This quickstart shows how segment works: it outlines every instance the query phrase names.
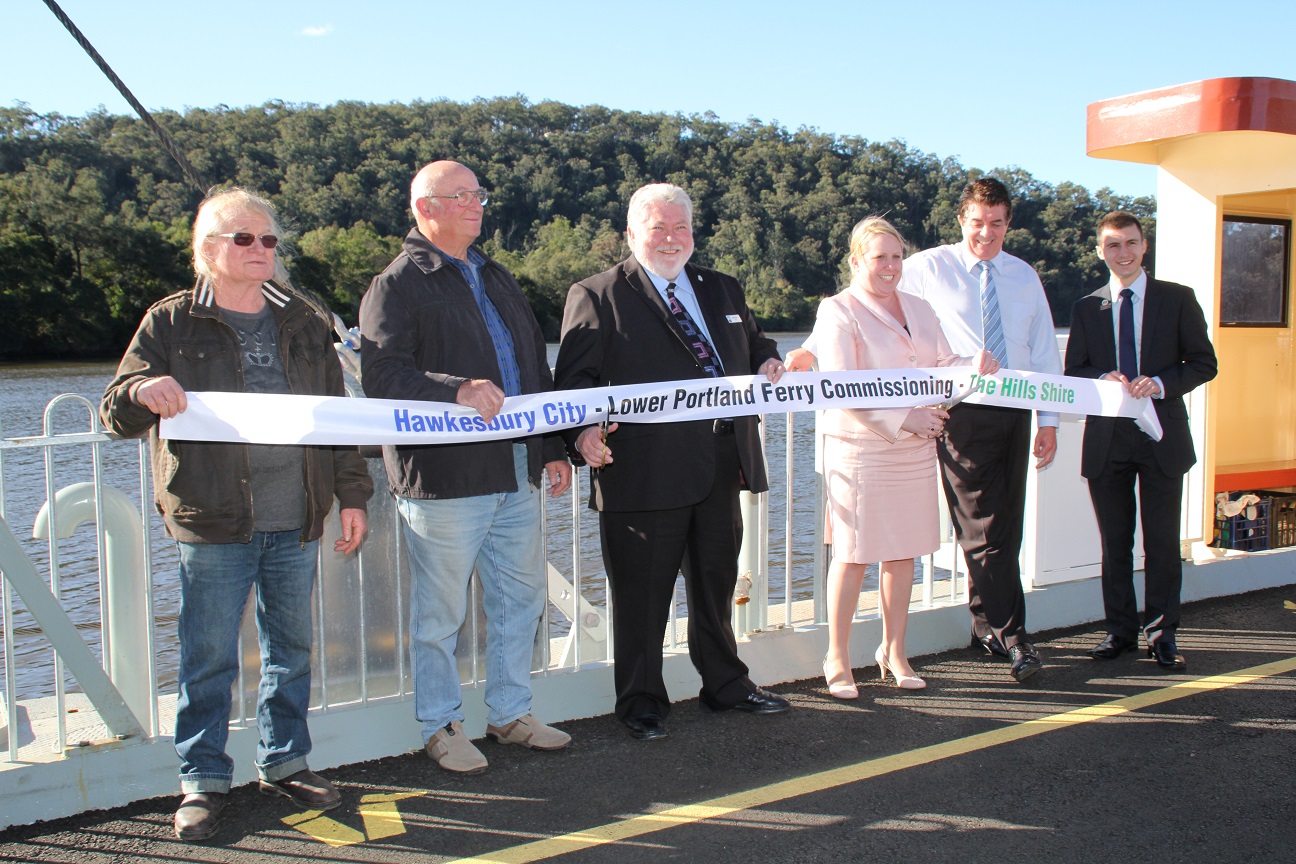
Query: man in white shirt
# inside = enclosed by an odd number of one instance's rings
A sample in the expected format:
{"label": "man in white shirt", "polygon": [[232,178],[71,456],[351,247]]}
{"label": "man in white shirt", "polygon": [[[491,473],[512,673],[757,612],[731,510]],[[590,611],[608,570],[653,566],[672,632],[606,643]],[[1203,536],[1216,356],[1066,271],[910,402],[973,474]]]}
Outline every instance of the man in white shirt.
{"label": "man in white shirt", "polygon": [[[953,408],[938,447],[946,498],[971,579],[972,647],[1011,660],[1011,674],[1020,683],[1039,671],[1043,664],[1027,637],[1025,601],[1019,566],[1032,419],[1028,410],[963,403]],[[1002,251],[1013,208],[1008,191],[999,180],[984,177],[966,185],[958,206],[963,242],[921,251],[904,262],[901,289],[925,298],[935,309],[954,353],[969,356],[984,348],[994,354],[1004,369],[1062,374],[1052,315],[1040,279],[1030,264]],[[1046,466],[1055,458],[1057,414],[1040,411],[1033,449],[1038,469]]]}

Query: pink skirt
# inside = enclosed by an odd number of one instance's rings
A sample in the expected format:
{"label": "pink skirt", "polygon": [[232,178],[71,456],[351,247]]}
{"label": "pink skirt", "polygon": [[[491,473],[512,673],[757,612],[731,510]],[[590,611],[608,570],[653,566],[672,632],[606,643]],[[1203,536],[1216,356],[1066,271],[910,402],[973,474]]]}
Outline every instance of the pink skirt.
{"label": "pink skirt", "polygon": [[834,560],[851,563],[870,563],[921,557],[939,548],[939,522],[937,498],[936,446],[934,440],[912,437],[891,444],[881,439],[872,440],[824,436],[823,459],[828,502],[827,530]]}

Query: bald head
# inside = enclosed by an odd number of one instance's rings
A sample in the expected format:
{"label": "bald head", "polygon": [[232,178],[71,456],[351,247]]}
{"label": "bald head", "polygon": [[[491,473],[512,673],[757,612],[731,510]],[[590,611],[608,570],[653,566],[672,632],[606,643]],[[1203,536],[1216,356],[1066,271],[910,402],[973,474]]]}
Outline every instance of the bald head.
{"label": "bald head", "polygon": [[474,173],[461,163],[448,160],[440,160],[425,165],[416,175],[411,184],[411,205],[420,233],[443,251],[460,259],[466,258],[468,246],[480,235],[484,206],[474,198],[465,206],[453,199],[457,193],[479,191],[480,186]]}
{"label": "bald head", "polygon": [[410,195],[410,207],[417,219],[419,215],[417,203],[420,199],[436,194],[443,180],[452,175],[465,171],[469,176],[473,176],[471,171],[465,166],[460,163],[449,160],[439,160],[427,164],[418,171],[411,184]]}

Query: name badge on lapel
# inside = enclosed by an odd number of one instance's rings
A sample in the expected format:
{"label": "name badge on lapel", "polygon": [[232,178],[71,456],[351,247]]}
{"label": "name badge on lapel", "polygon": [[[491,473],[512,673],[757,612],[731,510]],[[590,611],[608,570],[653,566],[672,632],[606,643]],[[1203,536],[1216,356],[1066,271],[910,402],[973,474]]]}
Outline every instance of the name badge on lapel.
{"label": "name badge on lapel", "polygon": [[727,314],[726,317],[727,322],[733,324],[739,324],[742,320],[740,315],[736,314]]}

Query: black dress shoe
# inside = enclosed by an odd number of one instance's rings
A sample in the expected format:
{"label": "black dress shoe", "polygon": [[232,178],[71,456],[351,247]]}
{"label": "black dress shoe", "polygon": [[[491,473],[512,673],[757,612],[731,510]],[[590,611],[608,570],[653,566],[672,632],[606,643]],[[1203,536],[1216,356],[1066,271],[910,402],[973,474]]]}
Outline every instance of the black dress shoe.
{"label": "black dress shoe", "polygon": [[1002,643],[992,634],[982,637],[978,636],[973,630],[969,648],[990,655],[1004,659],[1010,659],[1009,651],[1003,647]]}
{"label": "black dress shoe", "polygon": [[1147,647],[1148,656],[1154,659],[1159,667],[1166,670],[1179,671],[1186,670],[1186,661],[1178,651],[1176,644],[1173,638],[1162,637]]}
{"label": "black dress shoe", "polygon": [[1138,639],[1130,639],[1114,634],[1109,633],[1097,646],[1087,652],[1092,658],[1103,660],[1115,659],[1122,654],[1135,650],[1138,646]]}
{"label": "black dress shoe", "polygon": [[622,722],[629,728],[631,737],[637,740],[653,740],[665,738],[669,735],[662,719],[655,715],[642,715],[644,716],[626,718]]}
{"label": "black dress shoe", "polygon": [[311,810],[329,810],[339,805],[341,796],[332,783],[307,769],[276,781],[261,780],[258,787],[261,794],[269,796],[281,795],[289,798],[300,807]]}
{"label": "black dress shoe", "polygon": [[1011,673],[1015,680],[1020,683],[1037,673],[1043,668],[1043,664],[1034,647],[1029,643],[1024,641],[1013,645],[1008,650],[1011,662]]}
{"label": "black dress shoe", "polygon": [[791,707],[790,702],[785,698],[757,687],[746,695],[743,700],[733,704],[724,705],[716,702],[710,697],[704,694],[700,695],[702,703],[712,711],[721,711],[730,709],[757,714],[770,714],[785,711]]}
{"label": "black dress shoe", "polygon": [[227,799],[227,794],[214,792],[186,793],[174,817],[174,830],[177,838],[185,842],[199,842],[210,838],[219,827],[222,812]]}

